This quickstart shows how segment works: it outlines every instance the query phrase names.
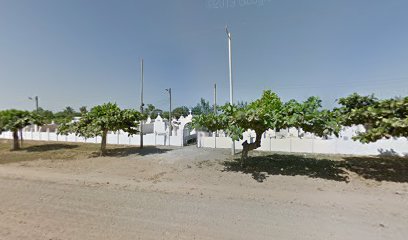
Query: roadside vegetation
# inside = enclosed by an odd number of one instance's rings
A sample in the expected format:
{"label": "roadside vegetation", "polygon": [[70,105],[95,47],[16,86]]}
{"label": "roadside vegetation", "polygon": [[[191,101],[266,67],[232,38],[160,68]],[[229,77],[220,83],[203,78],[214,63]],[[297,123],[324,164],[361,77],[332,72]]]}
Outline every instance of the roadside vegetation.
{"label": "roadside vegetation", "polygon": [[0,140],[0,164],[10,163],[14,162],[18,162],[29,161],[45,159],[50,160],[65,160],[82,159],[92,157],[99,149],[99,145],[97,144],[88,143],[84,144],[80,143],[63,143],[53,142],[31,141],[24,141],[23,145],[19,151],[10,151],[9,148],[11,140]]}
{"label": "roadside vegetation", "polygon": [[[245,131],[251,129],[255,131],[256,135],[255,141],[251,143],[244,141],[241,159],[242,166],[250,151],[256,149],[261,146],[261,134],[270,129],[280,130],[293,127],[323,137],[331,135],[337,136],[342,128],[346,126],[361,125],[365,126],[365,132],[358,133],[353,139],[365,143],[375,142],[380,139],[398,137],[408,137],[408,97],[398,97],[381,100],[372,95],[364,96],[355,93],[347,97],[337,100],[340,106],[332,109],[323,109],[321,100],[317,97],[309,97],[306,101],[300,102],[293,100],[283,102],[276,93],[268,90],[258,99],[250,103],[239,102],[235,105],[226,104],[222,107],[212,106],[205,99],[201,99],[197,105],[191,109],[194,115],[193,124],[196,129],[214,132],[218,130],[223,130],[234,140],[241,140]],[[89,112],[85,107],[81,107],[79,112],[75,112],[72,107],[67,107],[63,112],[54,113],[41,109],[31,112],[12,109],[0,111],[0,131],[11,131],[13,135],[12,151],[20,148],[19,134],[25,126],[34,124],[41,125],[55,120],[59,122],[58,133],[63,134],[73,133],[80,137],[90,138],[100,136],[102,140],[100,147],[101,156],[106,153],[106,138],[108,131],[124,131],[131,135],[137,134],[140,122],[149,116],[154,118],[158,114],[167,114],[150,103],[145,107],[144,114],[132,109],[120,109],[114,102],[92,107]],[[187,107],[183,106],[173,109],[172,114],[177,117],[185,116],[190,112]],[[72,121],[75,116],[80,116],[79,120]]]}
{"label": "roadside vegetation", "polygon": [[280,130],[293,127],[316,135],[322,137],[333,135],[338,136],[342,127],[362,124],[365,128],[365,132],[358,133],[353,139],[365,143],[374,142],[382,138],[403,137],[408,137],[408,97],[403,98],[399,97],[388,99],[380,100],[372,95],[368,96],[361,96],[356,93],[344,98],[339,99],[338,102],[341,106],[330,110],[322,108],[321,100],[317,97],[311,97],[302,103],[295,100],[291,100],[287,102],[282,102],[278,95],[270,91],[265,91],[260,99],[258,99],[251,103],[240,106],[227,104],[220,108],[220,111],[201,115],[194,117],[193,124],[196,128],[213,132],[219,130],[223,130],[235,141],[243,139],[243,132],[249,129],[255,130],[256,138],[253,143],[243,142],[243,149],[241,157],[241,165],[244,165],[244,161],[248,156],[248,152],[261,147],[261,134],[270,129]]}
{"label": "roadside vegetation", "polygon": [[34,124],[42,125],[41,118],[37,114],[26,111],[24,111],[13,109],[8,110],[0,111],[0,133],[3,131],[8,131],[12,132],[13,136],[12,146],[11,150],[20,150],[20,139],[19,135],[24,127]]}
{"label": "roadside vegetation", "polygon": [[[24,141],[24,142],[19,151],[10,151],[11,140],[0,140],[0,164],[40,160],[72,160],[93,158],[100,156],[100,144],[90,143],[68,143],[40,141]],[[167,151],[167,149],[158,149],[154,147],[145,147],[143,150],[136,146],[116,145],[108,145],[105,154],[106,156],[117,157],[125,157],[133,154],[144,155],[151,153],[159,153]]]}
{"label": "roadside vegetation", "polygon": [[144,116],[137,111],[128,109],[122,110],[115,104],[109,103],[93,107],[89,112],[83,114],[79,120],[75,122],[70,122],[61,124],[58,129],[58,133],[64,135],[71,133],[73,133],[80,137],[91,138],[100,136],[102,138],[100,150],[101,156],[106,154],[107,137],[108,131],[117,131],[121,130],[126,132],[130,135],[133,135],[139,132],[138,128],[140,121],[144,119]]}
{"label": "roadside vegetation", "polygon": [[[191,170],[192,166],[196,166],[197,171],[217,173],[213,171],[239,173],[248,175],[259,183],[267,181],[270,176],[304,176],[309,178],[343,182],[347,182],[358,180],[374,180],[379,182],[384,181],[400,183],[408,183],[408,158],[393,156],[355,156],[345,155],[289,153],[277,152],[273,153],[263,152],[256,152],[249,156],[244,166],[241,163],[240,159],[235,159],[227,154],[223,149],[218,149],[209,153],[204,149],[200,149],[210,155],[207,160],[205,155],[200,154],[200,161],[190,159],[185,157],[198,150],[189,148],[149,147],[141,148],[131,146],[109,145],[105,155],[116,158],[132,159],[123,165],[125,169],[127,164],[134,163],[145,156],[153,154],[152,160],[163,154],[173,161],[183,159],[184,163],[177,165],[180,171]],[[24,165],[30,161],[45,160],[52,160],[45,166],[58,166],[59,162],[69,163],[69,161],[76,160],[75,167],[86,166],[91,162],[96,163],[91,159],[100,156],[100,144],[86,143],[69,143],[30,141],[25,141],[20,151],[9,151],[10,140],[0,140],[0,164],[19,163]],[[142,166],[140,171],[150,171]],[[52,165],[54,161],[58,165]]]}

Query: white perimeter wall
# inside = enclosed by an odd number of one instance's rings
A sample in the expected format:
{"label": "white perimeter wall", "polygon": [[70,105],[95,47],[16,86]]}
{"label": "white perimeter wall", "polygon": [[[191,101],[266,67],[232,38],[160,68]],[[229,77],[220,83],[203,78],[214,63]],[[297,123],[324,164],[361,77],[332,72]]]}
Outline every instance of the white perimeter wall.
{"label": "white perimeter wall", "polygon": [[[93,143],[101,143],[101,137],[91,138],[84,139],[86,138],[79,137],[74,134],[64,135],[58,135],[54,132],[23,132],[23,139],[26,140],[52,141],[61,142],[70,142]],[[133,145],[140,145],[140,135],[127,136],[129,135],[124,132],[118,132],[116,133],[109,133],[107,137],[107,144]],[[161,145],[169,145],[169,139],[167,135],[147,134],[143,137],[143,142],[146,146],[150,145],[152,146]],[[170,146],[183,146],[186,141],[181,134],[177,136],[170,136]],[[4,132],[0,134],[0,139],[12,139],[12,132]],[[185,137],[191,138],[196,135],[190,135]]]}
{"label": "white perimeter wall", "polygon": [[[346,140],[339,138],[325,140],[323,139],[303,138],[303,139],[292,137],[279,139],[267,137],[262,137],[261,147],[256,150],[263,151],[275,151],[286,152],[309,153],[345,154],[362,155],[377,155],[381,154],[388,155],[397,155],[404,156],[408,155],[408,140],[405,138],[392,139],[384,140],[380,140],[374,143],[366,144],[351,140]],[[231,138],[227,137],[204,136],[198,133],[197,146],[199,147],[214,148],[231,148],[232,142]],[[242,141],[236,141],[235,144],[236,149],[242,149]],[[244,140],[248,140],[248,142],[253,142],[255,139],[244,138]]]}
{"label": "white perimeter wall", "polygon": [[[329,139],[327,140],[315,138],[305,138],[301,139],[296,137],[292,137],[277,139],[264,134],[261,144],[261,147],[256,150],[265,151],[294,152],[303,153],[351,154],[358,155],[369,155],[388,154],[404,156],[408,155],[408,140],[404,138],[381,140],[374,143],[367,144],[363,144],[357,141],[347,140],[340,138]],[[73,134],[65,135],[58,135],[53,132],[36,132],[23,132],[23,138],[26,140],[32,140],[66,142],[101,143],[101,137],[91,138],[86,139]],[[231,148],[232,140],[228,137],[222,137],[204,136],[198,133],[197,142],[197,147],[214,148]],[[134,145],[140,145],[140,135],[129,136],[124,132],[108,133],[107,140],[107,144]],[[158,146],[165,145],[169,145],[169,139],[167,135],[147,134],[144,137],[144,145]],[[194,138],[195,134],[187,136],[171,136],[170,143],[171,146],[182,146],[186,144],[187,139]],[[0,137],[4,139],[12,139],[12,132],[3,132]],[[235,144],[236,149],[242,149],[242,141],[236,141]],[[245,137],[244,140],[248,140],[248,142],[253,142],[254,138]]]}

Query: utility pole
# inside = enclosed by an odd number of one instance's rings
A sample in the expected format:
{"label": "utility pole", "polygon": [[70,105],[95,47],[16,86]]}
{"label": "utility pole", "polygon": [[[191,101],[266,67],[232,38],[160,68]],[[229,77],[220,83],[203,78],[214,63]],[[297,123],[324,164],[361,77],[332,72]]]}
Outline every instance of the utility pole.
{"label": "utility pole", "polygon": [[39,108],[39,100],[37,95],[35,98],[36,106],[36,110],[38,114]]}
{"label": "utility pole", "polygon": [[[143,94],[144,76],[144,63],[142,58],[141,61],[141,98],[140,111],[143,117],[144,107],[143,98]],[[140,123],[140,147],[142,150],[143,146],[143,120],[141,120]]]}
{"label": "utility pole", "polygon": [[[217,111],[216,98],[216,84],[214,84],[214,115],[217,115]],[[215,149],[217,147],[216,140],[217,131],[216,131],[212,134],[214,134],[214,145]]]}
{"label": "utility pole", "polygon": [[216,97],[216,84],[214,84],[214,114],[217,114]]}
{"label": "utility pole", "polygon": [[[230,92],[230,104],[233,105],[233,85],[232,68],[232,60],[231,43],[231,34],[228,30],[227,26],[226,25],[226,30],[228,41],[229,62],[229,74]],[[232,140],[231,153],[233,155],[235,155],[235,144],[234,140]]]}
{"label": "utility pole", "polygon": [[34,100],[35,102],[35,107],[37,114],[39,109],[38,98],[39,100],[38,96],[35,96],[34,99],[32,97],[28,97],[29,100]]}
{"label": "utility pole", "polygon": [[171,120],[172,104],[172,99],[171,88],[166,89],[167,92],[169,92],[169,128],[168,126],[169,132],[169,145],[170,147],[170,143],[171,129]]}
{"label": "utility pole", "polygon": [[[38,115],[39,111],[39,100],[38,96],[35,96],[34,99],[32,97],[28,97],[29,100],[34,100],[35,102],[35,110]],[[20,132],[21,142],[22,140],[22,131],[20,131]],[[35,131],[37,131],[37,125],[35,125]]]}

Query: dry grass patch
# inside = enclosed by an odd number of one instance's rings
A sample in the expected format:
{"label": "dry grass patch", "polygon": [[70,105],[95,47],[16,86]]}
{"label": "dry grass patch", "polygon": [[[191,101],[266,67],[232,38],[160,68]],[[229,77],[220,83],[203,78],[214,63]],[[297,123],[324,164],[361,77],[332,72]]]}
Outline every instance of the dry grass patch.
{"label": "dry grass patch", "polygon": [[[34,141],[24,141],[23,145],[19,151],[10,151],[12,140],[0,140],[0,164],[1,164],[25,161],[42,160],[40,159],[49,160],[63,160],[84,159],[99,156],[100,144],[86,143],[77,143]],[[108,145],[108,156],[111,151],[113,155],[119,153],[123,155],[137,153],[139,148],[138,147],[134,147],[115,145]]]}

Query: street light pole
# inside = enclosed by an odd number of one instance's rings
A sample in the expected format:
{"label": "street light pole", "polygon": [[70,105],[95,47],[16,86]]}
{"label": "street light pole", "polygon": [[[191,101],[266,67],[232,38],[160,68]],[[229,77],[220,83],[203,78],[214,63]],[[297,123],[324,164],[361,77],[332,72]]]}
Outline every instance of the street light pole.
{"label": "street light pole", "polygon": [[[231,34],[228,30],[227,26],[226,25],[226,30],[228,41],[229,62],[229,74],[230,92],[230,104],[233,105],[233,85],[232,68],[232,56],[231,47],[231,43],[232,37],[231,39]],[[235,144],[234,140],[232,140],[231,153],[233,155],[235,155]]]}
{"label": "street light pole", "polygon": [[[39,111],[39,100],[38,96],[35,96],[34,99],[32,97],[28,97],[29,100],[34,100],[35,102],[35,110],[38,115]],[[22,140],[22,129],[20,132],[21,142]],[[35,131],[37,131],[37,125],[35,125]]]}
{"label": "street light pole", "polygon": [[35,96],[34,99],[32,97],[28,97],[29,100],[34,100],[35,102],[35,107],[37,113],[39,109],[38,98],[39,100],[38,96]]}
{"label": "street light pole", "polygon": [[232,106],[233,102],[233,84],[232,67],[232,56],[231,43],[232,39],[231,34],[228,30],[227,26],[226,28],[226,31],[228,40],[228,44],[229,60],[229,75],[230,93],[230,103]]}
{"label": "street light pole", "polygon": [[36,110],[38,114],[39,108],[39,100],[37,95],[35,98],[36,106]]}
{"label": "street light pole", "polygon": [[172,99],[171,88],[166,89],[167,92],[169,92],[169,128],[168,126],[169,132],[169,145],[170,147],[170,143],[171,129],[171,120],[172,104]]}
{"label": "street light pole", "polygon": [[[144,63],[142,58],[141,61],[141,99],[140,110],[143,117],[144,106],[143,99],[143,94],[144,76]],[[141,120],[140,123],[140,147],[142,150],[143,146],[143,120]]]}
{"label": "street light pole", "polygon": [[[213,105],[214,109],[214,115],[217,115],[217,104],[216,106],[217,102],[216,104],[217,94],[217,88],[215,83],[214,86],[214,107]],[[216,140],[217,131],[216,131],[213,133],[214,137],[214,148],[216,148],[217,147]]]}
{"label": "street light pole", "polygon": [[217,109],[216,102],[217,94],[216,96],[217,91],[217,87],[215,83],[214,86],[214,107],[213,105],[214,110],[214,114],[217,114]]}

